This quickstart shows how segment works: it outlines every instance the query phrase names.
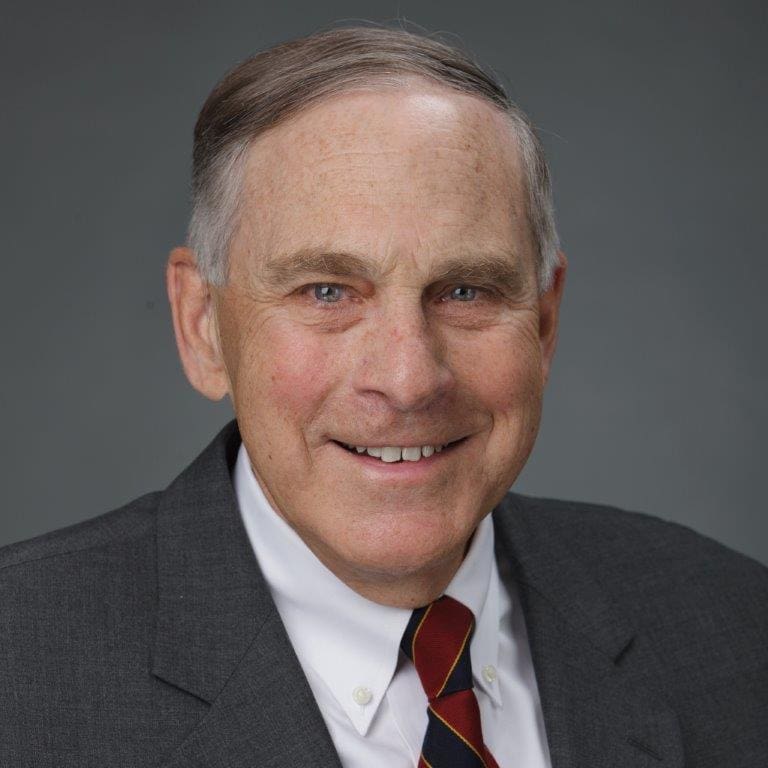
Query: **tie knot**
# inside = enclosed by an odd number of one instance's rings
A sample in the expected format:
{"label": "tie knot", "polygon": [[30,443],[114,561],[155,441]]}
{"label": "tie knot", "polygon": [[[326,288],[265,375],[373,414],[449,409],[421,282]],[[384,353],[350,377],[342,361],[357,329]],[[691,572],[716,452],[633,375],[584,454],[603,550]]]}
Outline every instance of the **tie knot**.
{"label": "tie knot", "polygon": [[474,616],[469,608],[447,595],[422,608],[415,609],[405,631],[401,644],[402,650],[413,662],[429,701],[441,696],[472,688],[472,675],[469,648],[474,625]]}

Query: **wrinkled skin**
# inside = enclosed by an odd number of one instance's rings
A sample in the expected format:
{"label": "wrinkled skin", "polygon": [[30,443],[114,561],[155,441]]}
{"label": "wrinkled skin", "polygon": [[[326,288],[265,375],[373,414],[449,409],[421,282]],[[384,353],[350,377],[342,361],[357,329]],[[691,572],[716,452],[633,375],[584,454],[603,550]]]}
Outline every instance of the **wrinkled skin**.
{"label": "wrinkled skin", "polygon": [[[238,230],[232,244],[228,285],[213,290],[200,279],[188,249],[176,249],[169,260],[168,283],[180,355],[191,383],[209,398],[230,395],[254,472],[271,503],[327,567],[359,593],[380,603],[411,607],[438,597],[457,569],[476,526],[512,484],[530,454],[539,425],[542,394],[554,350],[565,263],[563,255],[550,290],[539,292],[516,145],[503,116],[481,100],[414,79],[402,87],[345,93],[320,102],[256,139],[248,154]],[[441,444],[462,441],[425,461],[388,464],[347,451],[339,442],[369,447]]]}

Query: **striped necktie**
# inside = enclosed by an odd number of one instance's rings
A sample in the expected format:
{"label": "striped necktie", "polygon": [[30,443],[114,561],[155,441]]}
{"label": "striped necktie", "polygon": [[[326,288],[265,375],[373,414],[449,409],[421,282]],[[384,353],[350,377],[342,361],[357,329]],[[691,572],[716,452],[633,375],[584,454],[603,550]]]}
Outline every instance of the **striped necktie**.
{"label": "striped necktie", "polygon": [[474,693],[469,648],[474,625],[474,617],[470,609],[451,597],[445,595],[429,605],[414,610],[401,642],[401,648],[414,664],[428,699],[428,724],[417,768],[499,768],[483,741],[478,703]]}

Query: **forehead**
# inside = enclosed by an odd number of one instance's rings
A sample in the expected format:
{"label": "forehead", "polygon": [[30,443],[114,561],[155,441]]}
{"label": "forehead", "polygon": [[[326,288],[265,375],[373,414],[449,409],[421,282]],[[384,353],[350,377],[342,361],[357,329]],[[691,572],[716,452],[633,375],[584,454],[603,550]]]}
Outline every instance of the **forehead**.
{"label": "forehead", "polygon": [[478,98],[416,80],[401,87],[345,92],[320,102],[259,137],[249,149],[245,167],[240,224],[232,255],[242,249],[252,260],[309,248],[343,250],[364,254],[375,260],[426,263],[442,254],[469,253],[473,248],[518,253],[521,259],[530,257],[520,164],[516,143],[503,113]]}

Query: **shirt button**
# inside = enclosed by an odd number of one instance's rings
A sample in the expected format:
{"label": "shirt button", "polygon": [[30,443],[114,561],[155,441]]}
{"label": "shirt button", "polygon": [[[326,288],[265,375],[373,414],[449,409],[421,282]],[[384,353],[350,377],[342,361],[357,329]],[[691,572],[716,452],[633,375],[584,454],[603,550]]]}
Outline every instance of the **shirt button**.
{"label": "shirt button", "polygon": [[482,674],[487,683],[492,683],[496,680],[497,676],[497,671],[493,665],[485,665],[482,670]]}
{"label": "shirt button", "polygon": [[352,695],[354,701],[359,705],[364,706],[370,703],[373,697],[372,692],[367,688],[363,686],[358,686],[353,690]]}

